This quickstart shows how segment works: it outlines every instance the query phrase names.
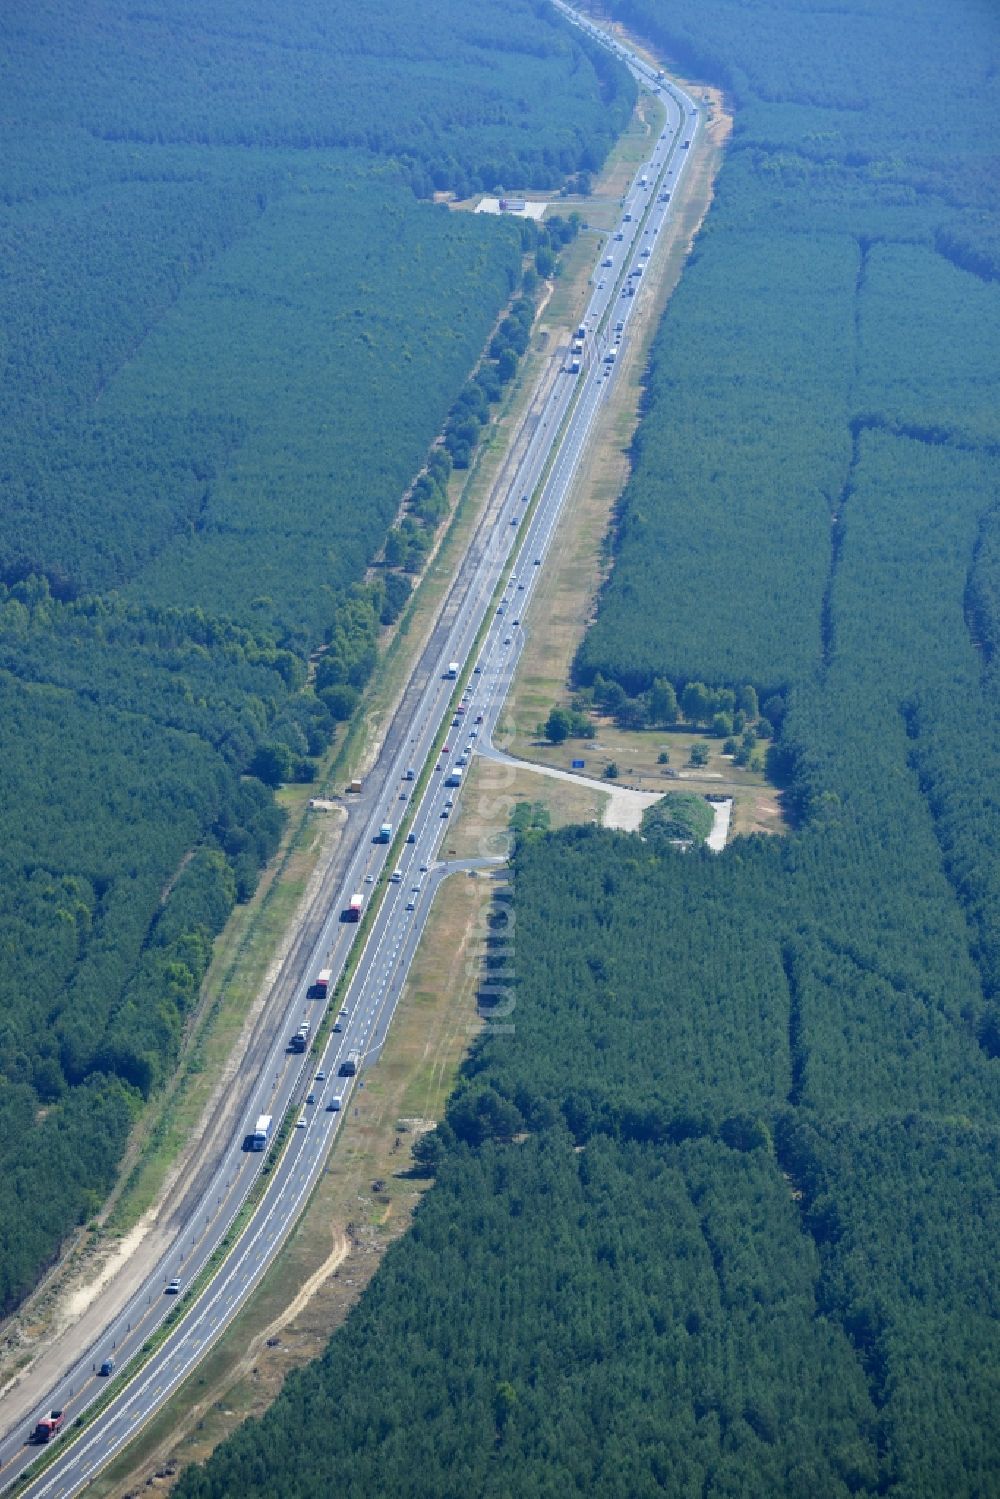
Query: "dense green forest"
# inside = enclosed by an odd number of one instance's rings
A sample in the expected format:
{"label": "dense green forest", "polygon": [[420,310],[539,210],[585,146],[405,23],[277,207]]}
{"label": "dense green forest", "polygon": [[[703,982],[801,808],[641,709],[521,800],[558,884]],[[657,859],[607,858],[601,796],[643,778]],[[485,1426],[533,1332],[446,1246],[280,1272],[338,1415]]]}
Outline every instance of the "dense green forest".
{"label": "dense green forest", "polygon": [[[420,199],[500,183],[551,187],[597,168],[629,113],[635,92],[626,71],[527,0],[345,3],[109,3],[17,2],[0,15],[4,103],[0,132],[0,722],[3,837],[0,841],[0,1309],[9,1309],[109,1187],[135,1112],[171,1068],[217,934],[235,901],[248,898],[282,831],[271,787],[288,778],[307,780],[372,670],[381,628],[399,616],[437,524],[450,467],[462,465],[524,350],[537,280],[576,225],[525,226],[452,212]],[[45,1193],[38,1192],[38,1158],[48,1161]],[[432,446],[451,414],[447,447]]]}
{"label": "dense green forest", "polygon": [[[414,1150],[437,1183],[319,1366],[291,1377],[276,1407],[181,1481],[182,1499],[339,1491],[346,1495],[678,1495],[699,1499],[887,1495],[908,1499],[982,1499],[1000,1492],[1000,1070],[1000,505],[995,468],[1000,439],[996,11],[979,0],[863,0],[845,9],[780,0],[613,0],[611,9],[686,68],[726,86],[737,124],[707,224],[657,337],[631,479],[617,517],[614,569],[577,663],[578,682],[622,721],[700,718],[753,685],[775,733],[767,752],[795,827],[788,839],[737,839],[721,856],[600,830],[524,831],[515,859],[513,904],[498,897],[483,958],[485,1031],[441,1126]],[[302,1429],[324,1431],[323,1444],[295,1442]]]}

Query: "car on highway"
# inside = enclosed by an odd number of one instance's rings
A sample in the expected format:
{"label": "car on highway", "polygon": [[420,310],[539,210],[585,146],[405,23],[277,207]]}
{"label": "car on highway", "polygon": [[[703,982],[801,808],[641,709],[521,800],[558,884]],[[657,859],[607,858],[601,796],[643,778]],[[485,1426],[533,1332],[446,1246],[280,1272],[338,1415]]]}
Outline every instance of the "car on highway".
{"label": "car on highway", "polygon": [[325,1080],[326,1075],[324,1070],[318,1070],[315,1076],[315,1082],[321,1082]]}
{"label": "car on highway", "polygon": [[441,818],[449,818],[449,811],[447,808],[443,808],[441,814]]}
{"label": "car on highway", "polygon": [[367,873],[364,877],[364,883],[369,884],[374,883],[374,879],[375,877],[373,873]]}
{"label": "car on highway", "polygon": [[411,898],[406,904],[405,908],[407,912],[413,912],[415,909],[415,903]]}
{"label": "car on highway", "polygon": [[474,722],[478,725],[483,723],[484,719],[483,713],[478,713]]}
{"label": "car on highway", "polygon": [[165,1294],[171,1294],[171,1295],[179,1293],[181,1286],[180,1279],[175,1277],[169,1281],[165,1289]]}
{"label": "car on highway", "polygon": [[512,642],[512,637],[506,636],[503,642],[505,646],[509,646]]}
{"label": "car on highway", "polygon": [[520,618],[515,618],[512,622],[513,626],[517,628],[520,624]]}
{"label": "car on highway", "polygon": [[305,1116],[303,1113],[296,1122],[295,1128],[303,1130],[306,1128],[307,1121]]}
{"label": "car on highway", "polygon": [[443,747],[443,753],[446,754],[450,753],[450,744],[446,743]]}
{"label": "car on highway", "polygon": [[311,1105],[315,1103],[315,1093],[311,1089],[307,1096],[306,1101],[307,1104]]}
{"label": "car on highway", "polygon": [[115,1360],[111,1358],[103,1360],[98,1372],[100,1376],[107,1377],[114,1373],[115,1367]]}
{"label": "car on highway", "polygon": [[428,872],[428,864],[421,864],[420,869],[420,873],[424,873]]}
{"label": "car on highway", "polygon": [[414,844],[416,840],[416,836],[414,832],[410,831],[406,838],[406,844]]}
{"label": "car on highway", "polygon": [[477,664],[474,668],[474,674],[481,674],[483,670],[482,664]]}
{"label": "car on highway", "polygon": [[534,566],[540,566],[542,560],[539,556],[534,559]]}

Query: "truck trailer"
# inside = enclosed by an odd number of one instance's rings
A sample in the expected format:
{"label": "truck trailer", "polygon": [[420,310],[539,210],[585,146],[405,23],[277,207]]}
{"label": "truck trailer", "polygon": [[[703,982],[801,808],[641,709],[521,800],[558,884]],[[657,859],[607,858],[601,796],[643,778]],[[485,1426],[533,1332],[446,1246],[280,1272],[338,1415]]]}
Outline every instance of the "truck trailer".
{"label": "truck trailer", "polygon": [[64,1412],[60,1409],[55,1409],[36,1423],[33,1434],[33,1440],[37,1443],[47,1443],[60,1433],[63,1424]]}
{"label": "truck trailer", "polygon": [[328,968],[324,968],[318,974],[313,986],[313,995],[317,998],[326,998],[332,981],[332,970]]}
{"label": "truck trailer", "polygon": [[255,1151],[262,1152],[266,1147],[270,1138],[273,1120],[271,1115],[265,1114],[258,1117],[251,1139],[251,1148]]}
{"label": "truck trailer", "polygon": [[360,893],[354,893],[351,897],[347,908],[345,912],[345,919],[350,922],[358,922],[361,916],[363,904],[363,895]]}
{"label": "truck trailer", "polygon": [[376,841],[383,844],[389,844],[392,839],[392,824],[388,822],[384,822],[380,827]]}
{"label": "truck trailer", "polygon": [[353,1076],[357,1074],[361,1062],[360,1053],[356,1050],[351,1050],[341,1064],[339,1071],[341,1076]]}

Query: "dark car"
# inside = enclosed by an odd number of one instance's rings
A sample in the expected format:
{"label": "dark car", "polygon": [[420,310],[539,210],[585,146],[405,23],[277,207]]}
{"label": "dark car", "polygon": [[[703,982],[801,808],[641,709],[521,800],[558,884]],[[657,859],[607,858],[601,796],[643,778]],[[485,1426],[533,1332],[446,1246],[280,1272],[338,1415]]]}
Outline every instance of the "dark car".
{"label": "dark car", "polygon": [[108,1358],[103,1361],[98,1372],[100,1376],[105,1377],[112,1375],[115,1369],[115,1362],[113,1358]]}

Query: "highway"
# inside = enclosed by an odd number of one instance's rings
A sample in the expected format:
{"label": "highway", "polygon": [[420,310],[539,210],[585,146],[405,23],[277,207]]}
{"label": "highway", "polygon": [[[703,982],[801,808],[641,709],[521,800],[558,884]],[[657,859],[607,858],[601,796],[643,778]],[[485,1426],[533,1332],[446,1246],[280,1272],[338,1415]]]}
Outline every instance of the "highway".
{"label": "highway", "polygon": [[[364,808],[351,817],[345,837],[352,839],[340,896],[331,906],[252,1091],[244,1122],[207,1184],[200,1203],[150,1278],[84,1356],[65,1372],[42,1405],[0,1438],[0,1484],[9,1486],[44,1451],[58,1455],[42,1474],[23,1483],[20,1493],[51,1499],[80,1493],[184,1380],[252,1295],[306,1203],[358,1089],[383,1044],[439,884],[457,867],[439,856],[469,760],[490,742],[523,645],[523,616],[545,573],[545,560],[617,369],[640,282],[671,209],[670,198],[685,169],[700,119],[692,102],[619,44],[560,4],[562,12],[621,55],[666,106],[666,124],[626,195],[619,222],[600,252],[585,316],[579,373],[571,373],[572,351],[552,384],[487,532],[477,535],[452,591],[456,603],[419,690],[410,691],[366,788]],[[320,969],[332,969],[331,995],[350,958],[356,966],[342,993],[343,1012],[321,1053],[290,1051],[290,1041],[303,1023],[315,1037],[328,1002],[310,998]],[[203,1290],[184,1295],[232,1224],[267,1162],[259,1201],[220,1270]],[[295,1122],[281,1157],[247,1151],[243,1142],[258,1115],[271,1114],[277,1125],[289,1108]],[[65,1411],[65,1429],[50,1449],[26,1444],[31,1429],[51,1408]],[[71,1441],[71,1423],[105,1392],[112,1397],[90,1426]],[[173,1311],[171,1330],[141,1368],[137,1354]],[[367,922],[360,928],[343,917],[353,893],[361,894]],[[341,1075],[352,1052],[359,1058],[355,1075]],[[116,1361],[110,1379],[97,1374],[102,1361]],[[391,843],[378,841],[383,823],[392,824]],[[449,675],[449,663],[459,663],[458,680]]]}

